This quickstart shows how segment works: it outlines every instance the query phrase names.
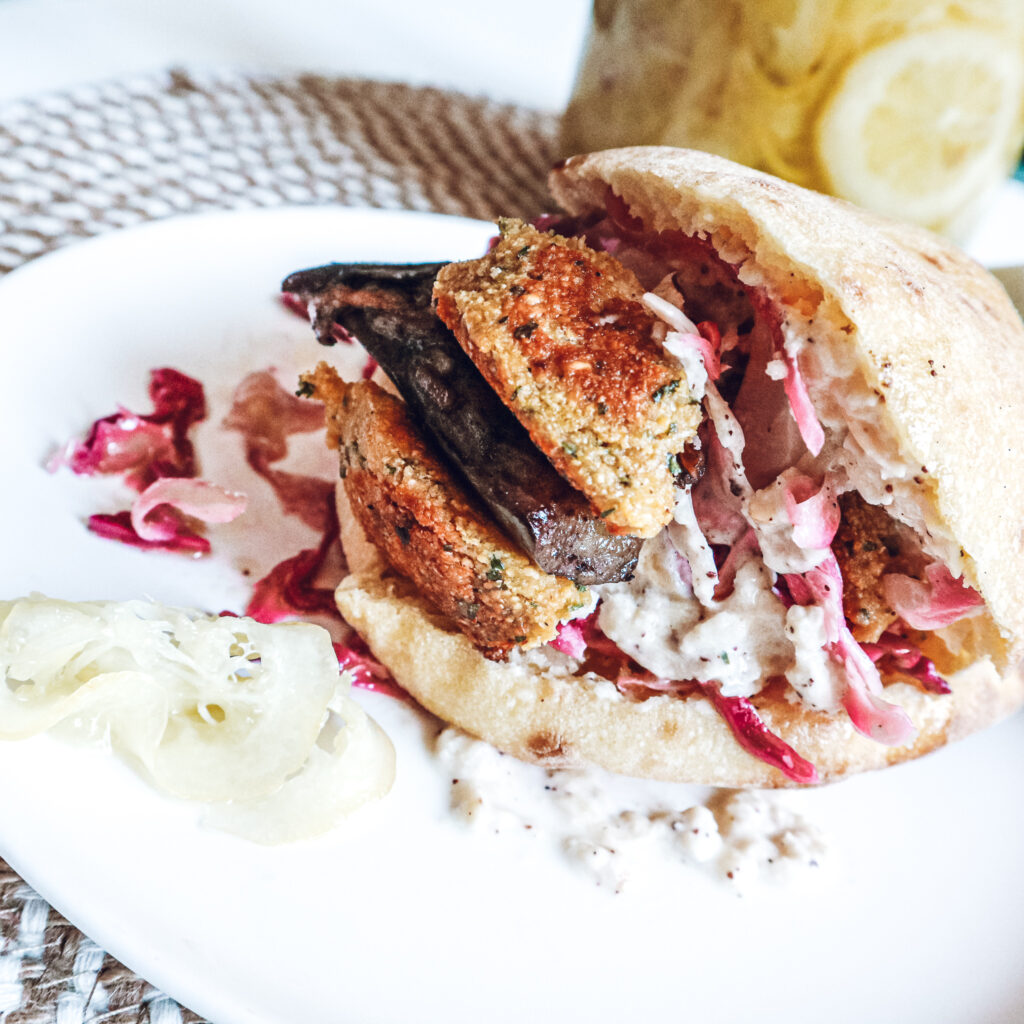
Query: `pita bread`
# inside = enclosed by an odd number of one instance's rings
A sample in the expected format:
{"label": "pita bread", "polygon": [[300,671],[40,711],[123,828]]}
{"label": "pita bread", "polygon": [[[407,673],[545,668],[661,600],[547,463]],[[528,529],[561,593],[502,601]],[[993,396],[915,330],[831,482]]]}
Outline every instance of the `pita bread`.
{"label": "pita bread", "polygon": [[[1002,718],[1024,701],[1020,661],[1024,636],[1024,327],[999,284],[984,270],[943,241],[921,230],[885,221],[845,204],[706,154],[663,148],[632,148],[571,158],[554,170],[552,193],[571,215],[603,209],[611,189],[649,231],[676,231],[706,237],[743,278],[782,302],[798,294],[819,346],[802,365],[816,408],[836,390],[835,367],[858,394],[877,395],[867,418],[907,472],[900,501],[982,596],[988,607],[961,639],[960,669],[947,675],[953,694],[941,697],[900,682],[885,687],[885,700],[902,705],[919,731],[911,745],[888,748],[855,732],[846,715],[811,711],[773,685],[750,699],[768,727],[816,766],[822,781],[916,757]],[[590,763],[630,775],[723,786],[790,786],[782,772],[745,752],[706,698],[657,695],[641,702],[625,697],[608,681],[593,675],[571,676],[572,662],[549,648],[514,656],[505,664],[490,663],[366,549],[352,525],[345,532],[346,553],[356,571],[337,588],[338,608],[400,682],[431,712],[515,756],[554,767]]]}
{"label": "pita bread", "polygon": [[[574,767],[592,763],[614,772],[640,777],[730,787],[779,787],[793,784],[778,770],[745,752],[710,703],[702,697],[659,696],[636,702],[621,695],[611,682],[593,675],[571,676],[557,652],[532,658],[515,656],[506,663],[490,662],[394,576],[371,573],[348,576],[335,593],[340,610],[398,682],[432,713],[518,758],[552,767]],[[846,716],[815,713],[768,692],[751,699],[767,726],[817,767],[822,782],[914,758],[999,720],[1024,701],[1024,678],[1017,672],[1000,674],[987,658],[949,677],[954,694],[940,698],[899,682],[885,688],[885,698],[904,707],[919,730],[912,746],[886,747],[855,732]]]}

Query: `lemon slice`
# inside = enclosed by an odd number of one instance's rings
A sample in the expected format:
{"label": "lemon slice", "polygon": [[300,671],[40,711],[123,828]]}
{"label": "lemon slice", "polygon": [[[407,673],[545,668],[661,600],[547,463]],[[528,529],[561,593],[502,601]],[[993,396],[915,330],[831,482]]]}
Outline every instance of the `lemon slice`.
{"label": "lemon slice", "polygon": [[822,113],[817,132],[818,155],[834,192],[877,212],[942,229],[976,197],[999,179],[1015,155],[1021,125],[1024,90],[1024,61],[1012,42],[977,28],[942,28],[898,38],[865,53],[848,68]]}

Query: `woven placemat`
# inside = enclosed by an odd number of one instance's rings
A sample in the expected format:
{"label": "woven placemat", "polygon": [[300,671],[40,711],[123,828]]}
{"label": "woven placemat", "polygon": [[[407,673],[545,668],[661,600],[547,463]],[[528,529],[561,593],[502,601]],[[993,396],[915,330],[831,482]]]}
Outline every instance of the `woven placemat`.
{"label": "woven placemat", "polygon": [[[437,90],[365,81],[313,77],[267,78],[226,73],[173,70],[161,75],[96,85],[0,105],[0,274],[72,241],[153,219],[200,211],[324,203],[431,211],[490,219],[500,214],[530,216],[550,207],[544,179],[554,151],[556,121],[549,115]],[[0,1020],[5,1024],[174,1024],[201,1020],[110,957],[45,903],[0,860]]]}

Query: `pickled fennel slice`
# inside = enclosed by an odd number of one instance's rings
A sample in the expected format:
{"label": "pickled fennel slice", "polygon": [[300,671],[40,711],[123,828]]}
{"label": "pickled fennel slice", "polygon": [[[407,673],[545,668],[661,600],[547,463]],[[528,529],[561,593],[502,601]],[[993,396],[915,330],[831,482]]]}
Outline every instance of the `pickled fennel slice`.
{"label": "pickled fennel slice", "polygon": [[[264,812],[283,820],[263,822],[262,831],[280,841],[321,833],[364,800],[384,795],[393,781],[394,755],[389,741],[348,696],[350,677],[340,672],[328,632],[308,623],[263,624],[247,618],[209,615],[147,602],[72,602],[36,596],[0,603],[0,739],[23,738],[62,724],[103,743],[133,764],[160,790],[178,798],[219,804],[267,801]],[[281,796],[285,791],[304,791],[301,814]],[[355,797],[336,797],[334,786]]]}
{"label": "pickled fennel slice", "polygon": [[303,770],[287,779],[281,787],[270,795],[250,800],[238,800],[210,807],[205,819],[212,826],[253,841],[269,845],[310,837],[325,831],[363,804],[383,797],[390,789],[395,773],[395,754],[393,746],[378,724],[350,697],[339,693],[331,702],[329,720],[316,744],[311,749]]}

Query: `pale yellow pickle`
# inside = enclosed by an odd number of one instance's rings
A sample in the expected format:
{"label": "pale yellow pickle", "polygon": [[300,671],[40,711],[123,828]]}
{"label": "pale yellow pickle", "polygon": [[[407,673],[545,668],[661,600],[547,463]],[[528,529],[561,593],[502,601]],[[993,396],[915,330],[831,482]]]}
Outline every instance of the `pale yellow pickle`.
{"label": "pale yellow pickle", "polygon": [[986,198],[1017,162],[1024,139],[1024,0],[595,0],[591,32],[563,124],[563,154],[631,144],[663,144],[708,150],[817,190],[833,193],[882,213],[956,235],[964,235]]}

